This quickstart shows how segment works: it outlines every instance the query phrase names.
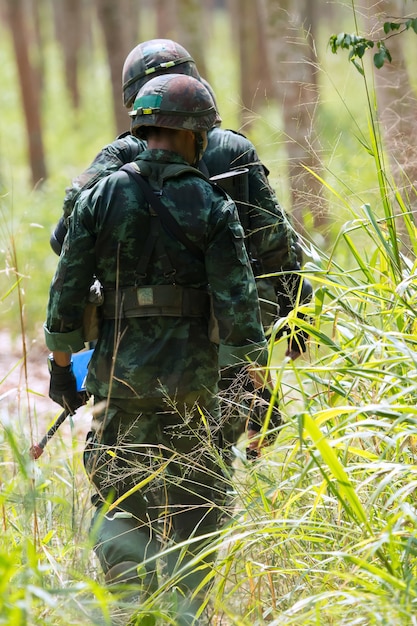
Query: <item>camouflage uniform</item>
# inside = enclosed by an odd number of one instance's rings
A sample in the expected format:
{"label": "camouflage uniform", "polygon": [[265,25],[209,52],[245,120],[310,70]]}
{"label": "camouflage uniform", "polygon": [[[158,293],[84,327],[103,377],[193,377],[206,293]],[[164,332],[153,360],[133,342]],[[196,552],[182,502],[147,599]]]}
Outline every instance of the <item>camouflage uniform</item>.
{"label": "camouflage uniform", "polygon": [[[261,162],[252,143],[244,136],[236,132],[215,127],[208,132],[208,144],[202,162],[202,169],[212,176],[243,167],[249,168],[249,179],[248,183],[249,195],[248,204],[238,206],[240,220],[244,228],[251,254],[256,256],[264,273],[280,272],[281,271],[292,272],[300,270],[300,256],[296,234],[287,216],[280,206],[274,192],[270,186],[267,177],[268,171]],[[102,149],[88,168],[74,180],[71,187],[67,188],[63,206],[63,220],[68,218],[81,191],[86,188],[91,188],[100,179],[117,170],[124,164],[133,161],[146,147],[146,143],[130,134],[126,133]],[[273,282],[276,293],[287,294],[292,306],[294,297],[284,285],[282,277],[273,277]],[[271,310],[264,322],[265,327],[271,323]],[[271,291],[272,301],[276,298],[275,293]],[[293,274],[296,283],[298,278]]]}
{"label": "camouflage uniform", "polygon": [[[300,278],[296,272],[301,268],[301,256],[296,234],[286,214],[281,208],[267,178],[268,171],[261,162],[254,146],[246,137],[233,131],[215,127],[208,132],[208,145],[202,161],[201,169],[208,171],[209,177],[246,166],[249,170],[248,187],[249,195],[247,204],[238,204],[239,217],[245,232],[245,243],[251,259],[257,261],[252,264],[255,275],[278,273],[273,277],[256,280],[260,303],[263,326],[266,332],[278,315],[285,316],[293,309],[298,293]],[[145,148],[145,142],[127,133],[101,150],[89,167],[76,179],[66,193],[63,209],[64,219],[69,216],[81,189],[94,185],[97,180],[120,168],[123,164],[134,160]],[[225,412],[229,414],[222,433],[225,448],[234,445],[244,431],[247,412],[242,399],[242,381],[221,348],[220,361],[222,376],[219,385]],[[234,455],[230,452],[228,457],[231,464]],[[309,287],[308,281],[303,281],[303,287]],[[55,250],[59,253],[59,245]]]}
{"label": "camouflage uniform", "polygon": [[[298,295],[300,279],[296,273],[300,268],[301,256],[298,239],[267,180],[267,170],[261,163],[254,147],[244,136],[229,130],[214,128],[209,132],[208,146],[200,168],[210,177],[243,166],[249,168],[248,204],[238,205],[239,217],[244,228],[249,253],[252,258],[255,275],[285,272],[283,275],[257,281],[261,304],[262,321],[266,330],[273,323],[278,313],[283,317],[293,309]],[[194,60],[186,49],[177,42],[169,39],[153,39],[141,43],[131,50],[125,61],[122,72],[122,89],[125,108],[132,107],[139,90],[154,76],[172,73],[189,75],[202,82],[211,96],[216,109],[215,95],[209,84],[200,76]],[[64,220],[71,212],[75,201],[81,189],[94,185],[97,180],[133,160],[145,147],[143,142],[126,133],[99,153],[93,162],[73,183],[72,187],[67,189],[63,210],[63,217],[51,239],[52,248],[59,254],[66,228]],[[312,290],[305,280],[303,296],[307,299]],[[222,122],[219,116],[213,125],[217,126]],[[299,345],[304,350],[304,343]]]}
{"label": "camouflage uniform", "polygon": [[[164,531],[157,522],[161,517],[176,541],[213,530],[216,526],[218,491],[223,489],[219,469],[219,455],[215,445],[207,447],[207,441],[217,443],[220,421],[217,385],[219,376],[218,349],[208,338],[208,302],[203,315],[198,301],[203,302],[209,283],[223,347],[229,361],[241,363],[249,357],[265,363],[266,342],[261,323],[256,288],[235,206],[224,193],[215,188],[196,171],[195,176],[180,156],[161,150],[144,150],[135,161],[155,189],[163,189],[164,203],[191,240],[204,252],[204,262],[199,261],[191,252],[161,228],[152,254],[150,264],[140,265],[153,221],[138,185],[123,171],[115,172],[81,195],[69,218],[69,230],[51,287],[45,329],[48,349],[72,352],[83,348],[82,316],[93,275],[99,279],[104,288],[106,314],[89,369],[86,388],[93,395],[97,409],[94,431],[90,434],[85,457],[87,470],[97,489],[99,502],[121,500],[109,514],[100,506],[95,519],[102,519],[97,531],[96,549],[105,573],[120,561],[139,563],[157,553],[155,538]],[[156,314],[150,317],[119,317],[110,308],[118,306],[114,290],[149,296],[149,287],[156,290],[168,286],[174,290],[185,286],[191,293],[190,306],[198,306],[194,318],[189,310],[185,316]],[[184,588],[193,588],[205,576],[202,570],[183,579]],[[146,582],[151,588],[155,581],[153,561],[147,565]],[[183,165],[186,172],[171,178],[168,174]],[[156,472],[157,476],[141,489],[136,488]]]}

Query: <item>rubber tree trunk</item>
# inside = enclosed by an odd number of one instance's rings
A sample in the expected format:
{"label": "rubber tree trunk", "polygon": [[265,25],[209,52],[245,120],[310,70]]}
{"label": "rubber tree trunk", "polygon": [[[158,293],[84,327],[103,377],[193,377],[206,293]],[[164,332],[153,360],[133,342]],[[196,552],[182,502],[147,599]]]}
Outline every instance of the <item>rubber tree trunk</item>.
{"label": "rubber tree trunk", "polygon": [[[416,34],[411,30],[389,38],[386,43],[392,58],[392,63],[386,62],[382,68],[374,70],[380,125],[385,148],[389,158],[388,163],[396,185],[405,202],[415,214],[417,210],[417,195],[416,191],[417,171],[417,145],[416,141],[417,127],[417,96],[415,88],[415,81],[411,79],[410,72],[414,72],[413,62],[406,63],[406,54],[411,58],[407,46],[413,44]],[[395,21],[394,16],[398,18],[408,14],[410,9],[409,3],[402,1],[383,0],[373,1],[367,0],[368,8],[368,32],[372,33],[372,39],[384,38],[383,26],[384,21]]]}
{"label": "rubber tree trunk", "polygon": [[6,0],[7,17],[10,25],[19,77],[20,88],[26,126],[29,158],[31,172],[32,186],[37,186],[45,180],[47,176],[43,142],[40,105],[40,94],[39,83],[37,79],[37,73],[30,60],[29,42],[30,40],[24,4],[23,0]]}
{"label": "rubber tree trunk", "polygon": [[117,134],[126,131],[129,127],[130,121],[123,104],[122,95],[122,70],[125,59],[131,48],[130,45],[131,42],[126,40],[124,27],[125,13],[122,9],[124,3],[115,2],[114,0],[96,0],[99,19],[103,32],[110,73],[114,114]]}
{"label": "rubber tree trunk", "polygon": [[315,118],[319,100],[317,78],[314,34],[317,18],[318,0],[300,0],[296,3],[291,0],[266,0],[266,13],[268,40],[268,59],[276,99],[282,111],[286,148],[288,159],[288,173],[292,205],[292,213],[297,230],[306,234],[304,226],[306,212],[312,213],[315,228],[321,229],[328,219],[326,202],[322,198],[322,184],[305,168],[307,167],[319,174],[321,170],[319,154],[320,146],[315,130]]}

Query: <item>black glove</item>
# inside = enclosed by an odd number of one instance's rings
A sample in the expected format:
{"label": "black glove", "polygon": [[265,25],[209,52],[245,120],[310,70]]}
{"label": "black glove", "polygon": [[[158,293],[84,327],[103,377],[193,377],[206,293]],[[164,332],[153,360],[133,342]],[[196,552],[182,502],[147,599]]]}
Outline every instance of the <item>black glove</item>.
{"label": "black glove", "polygon": [[[268,430],[274,430],[275,432],[270,433],[265,436],[264,441],[267,445],[273,444],[276,439],[277,435],[276,429],[280,426],[282,422],[281,415],[278,409],[275,405],[275,401],[267,388],[260,390],[254,391],[255,399],[253,399],[251,411],[247,426],[248,431],[260,432],[264,423],[271,402],[274,402],[268,425]],[[260,448],[257,446],[253,448],[249,445],[246,449],[246,457],[248,461],[256,461],[260,456]]]}
{"label": "black glove", "polygon": [[[279,339],[284,335],[288,335],[288,346],[286,351],[286,355],[295,358],[306,351],[306,343],[309,337],[308,333],[304,330],[303,330],[298,327],[294,327],[291,331],[288,326],[284,326],[284,327],[280,329],[276,336],[277,339]],[[301,319],[305,319],[304,315],[300,313],[297,313],[297,318]]]}
{"label": "black glove", "polygon": [[61,252],[63,244],[67,231],[67,227],[65,221],[63,217],[61,217],[56,226],[50,238],[50,245],[53,251],[59,256]]}
{"label": "black glove", "polygon": [[78,392],[75,376],[72,370],[72,364],[62,367],[56,364],[54,360],[49,358],[48,363],[50,375],[49,397],[55,402],[62,406],[66,411],[72,415],[81,406],[85,404],[87,399],[85,392]]}
{"label": "black glove", "polygon": [[[275,404],[276,398],[274,399],[268,388],[264,388],[261,390],[254,390],[255,395],[246,429],[258,432],[262,429],[267,414],[269,410],[269,406],[273,401],[274,405],[270,417],[268,426],[268,430],[274,430],[281,426],[282,420],[280,412]],[[268,445],[272,444],[276,439],[278,432],[274,432],[266,435],[265,440]]]}
{"label": "black glove", "polygon": [[[292,353],[302,353],[306,351],[306,342],[308,339],[308,333],[302,329],[295,327],[292,332],[287,325],[279,330],[276,336],[277,340],[284,335],[289,335],[287,354]],[[291,290],[286,287],[283,291],[277,292],[277,300],[279,307],[279,311],[280,317],[286,317],[294,307],[293,294],[298,292],[298,287],[294,284]],[[311,301],[313,292],[312,285],[308,280],[304,278],[301,289],[300,300],[300,305]],[[301,313],[297,313],[297,317],[302,320],[307,317]]]}

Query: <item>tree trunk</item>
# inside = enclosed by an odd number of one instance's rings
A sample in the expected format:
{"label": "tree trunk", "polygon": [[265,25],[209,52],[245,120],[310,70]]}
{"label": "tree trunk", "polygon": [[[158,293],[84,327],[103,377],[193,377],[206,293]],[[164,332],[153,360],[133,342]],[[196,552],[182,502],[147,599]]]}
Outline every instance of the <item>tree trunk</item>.
{"label": "tree trunk", "polygon": [[28,141],[29,159],[31,171],[32,184],[35,186],[42,182],[47,176],[42,135],[39,86],[37,79],[37,74],[30,61],[29,42],[29,33],[26,18],[25,3],[21,0],[6,0],[7,14],[12,36],[19,76],[21,95],[25,118]]}
{"label": "tree trunk", "polygon": [[38,84],[39,93],[43,93],[44,81],[45,55],[44,46],[44,37],[43,26],[45,15],[45,8],[47,11],[44,0],[31,0],[31,11],[33,18],[33,26],[31,30],[31,39],[33,38],[36,51],[35,62],[36,80]]}
{"label": "tree trunk", "polygon": [[78,109],[80,104],[80,95],[78,77],[78,71],[79,59],[82,42],[82,30],[81,26],[82,22],[81,4],[81,0],[62,0],[63,22],[62,39],[64,54],[64,62],[66,83],[74,109]]}
{"label": "tree trunk", "polygon": [[130,50],[129,43],[125,41],[123,25],[124,15],[118,3],[113,0],[96,0],[97,4],[99,20],[103,31],[104,38],[110,72],[114,113],[117,133],[121,133],[127,130],[129,126],[129,119],[126,110],[123,105],[121,83],[122,70],[125,59]]}
{"label": "tree trunk", "polygon": [[[381,69],[375,69],[378,108],[383,140],[389,159],[389,164],[395,183],[407,205],[415,212],[417,211],[417,200],[415,189],[417,178],[417,145],[415,139],[417,132],[417,99],[415,91],[410,81],[410,75],[405,61],[404,48],[409,37],[416,37],[412,31],[391,37],[386,43],[392,57],[392,63],[385,63]],[[393,21],[397,18],[407,14],[408,5],[403,2],[394,2],[390,0],[379,1],[368,4],[369,8],[368,26],[373,38],[377,39],[383,36],[382,27],[384,21]]]}
{"label": "tree trunk", "polygon": [[127,51],[125,57],[127,56],[130,51],[140,43],[139,34],[139,27],[141,12],[141,8],[140,3],[130,0],[122,0],[120,4],[120,10],[123,9],[124,15],[123,23],[125,47]]}
{"label": "tree trunk", "polygon": [[205,59],[205,50],[204,46],[206,39],[204,27],[205,21],[203,18],[203,8],[200,0],[177,0],[177,23],[179,36],[178,43],[185,47],[196,63],[199,72],[203,77],[207,77],[207,69]]}
{"label": "tree trunk", "polygon": [[304,233],[304,214],[306,209],[312,210],[315,227],[320,228],[327,222],[327,211],[321,196],[321,183],[305,169],[305,165],[317,173],[321,170],[318,155],[318,139],[314,132],[316,110],[318,103],[318,89],[315,66],[316,62],[313,33],[317,0],[300,0],[296,4],[290,0],[282,0],[278,3],[274,0],[266,0],[267,17],[268,51],[272,79],[275,85],[275,97],[282,108],[288,158],[288,172],[292,203],[292,214],[297,228]]}
{"label": "tree trunk", "polygon": [[268,67],[266,57],[266,42],[264,24],[262,17],[262,2],[253,2],[253,0],[234,0],[229,6],[231,13],[231,18],[236,26],[239,47],[241,96],[243,108],[241,115],[241,123],[244,128],[251,125],[257,112],[267,100],[267,94],[271,87],[269,80]]}
{"label": "tree trunk", "polygon": [[154,4],[156,15],[156,38],[171,39],[173,34],[176,30],[176,26],[177,22],[176,17],[176,4],[175,0],[171,0],[167,4],[166,0],[155,0]]}

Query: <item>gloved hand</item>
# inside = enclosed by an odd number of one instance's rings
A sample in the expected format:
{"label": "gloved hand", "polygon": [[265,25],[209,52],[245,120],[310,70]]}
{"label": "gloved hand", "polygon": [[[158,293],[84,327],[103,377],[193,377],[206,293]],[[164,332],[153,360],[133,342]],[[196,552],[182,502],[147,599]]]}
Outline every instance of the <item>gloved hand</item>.
{"label": "gloved hand", "polygon": [[58,365],[52,360],[49,360],[50,376],[49,396],[52,400],[60,405],[72,415],[81,406],[85,404],[87,399],[85,392],[78,392],[75,376],[72,370],[72,364],[63,367]]}
{"label": "gloved hand", "polygon": [[[271,403],[272,401],[274,404],[269,420],[268,430],[275,430],[282,424],[282,420],[280,412],[275,404],[275,400],[267,387],[266,387],[261,390],[254,391],[256,396],[253,403],[247,425],[247,430],[258,432],[260,432],[262,428]],[[277,432],[274,432],[266,435],[265,440],[269,445],[274,442],[277,436]]]}
{"label": "gloved hand", "polygon": [[274,443],[278,435],[276,430],[282,423],[281,415],[270,392],[267,388],[254,391],[256,397],[253,402],[247,426],[247,433],[251,441],[246,449],[246,456],[248,460],[253,460],[259,457],[260,450],[258,440],[254,438],[261,431],[271,403],[274,403],[268,424],[268,430],[274,430],[275,432],[268,433],[263,440],[263,444],[270,445]]}
{"label": "gloved hand", "polygon": [[[284,335],[289,335],[286,355],[293,359],[297,358],[302,353],[306,351],[306,342],[308,339],[308,333],[300,328],[296,327],[291,331],[288,326],[283,326],[276,335],[277,340]],[[285,317],[293,310],[294,306],[293,298],[292,294],[298,292],[298,287],[293,284],[292,290],[286,289],[277,293],[277,300],[279,307],[279,311],[280,317]],[[300,305],[311,301],[313,290],[310,282],[304,278],[301,289],[300,300]],[[297,317],[302,320],[307,317],[301,313],[297,313]]]}
{"label": "gloved hand", "polygon": [[53,251],[59,256],[61,252],[63,244],[67,231],[67,227],[65,221],[63,217],[61,217],[54,230],[50,238],[50,245]]}
{"label": "gloved hand", "polygon": [[[284,335],[288,335],[288,341],[287,349],[284,356],[290,357],[293,361],[306,351],[306,343],[309,337],[307,332],[297,327],[291,330],[286,325],[276,335],[277,339]],[[303,319],[306,317],[302,314],[298,312],[297,316],[299,319]]]}

